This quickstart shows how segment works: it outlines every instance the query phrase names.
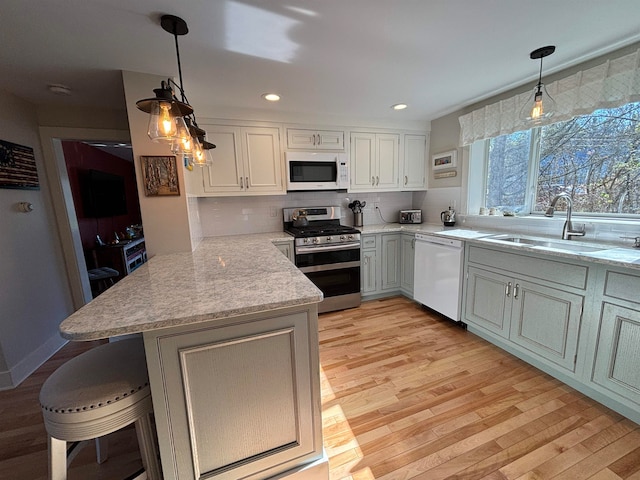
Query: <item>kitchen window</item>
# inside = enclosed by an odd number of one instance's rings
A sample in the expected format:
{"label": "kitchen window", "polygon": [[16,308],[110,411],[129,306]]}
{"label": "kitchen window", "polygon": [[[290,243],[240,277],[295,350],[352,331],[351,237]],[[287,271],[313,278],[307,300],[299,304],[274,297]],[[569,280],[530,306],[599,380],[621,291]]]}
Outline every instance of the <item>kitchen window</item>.
{"label": "kitchen window", "polygon": [[[575,117],[569,120],[476,142],[471,149],[483,148],[485,183],[482,194],[485,206],[520,213],[543,213],[555,195],[566,191],[572,198],[574,212],[579,214],[612,217],[640,217],[640,101],[615,108],[595,110],[592,114]],[[472,151],[472,158],[477,157]]]}

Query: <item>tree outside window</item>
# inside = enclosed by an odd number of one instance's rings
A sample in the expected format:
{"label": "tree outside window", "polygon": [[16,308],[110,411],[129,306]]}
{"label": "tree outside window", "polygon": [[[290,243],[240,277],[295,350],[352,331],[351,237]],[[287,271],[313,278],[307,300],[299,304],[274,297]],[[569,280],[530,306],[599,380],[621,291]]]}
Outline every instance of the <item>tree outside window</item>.
{"label": "tree outside window", "polygon": [[[520,132],[491,139],[488,159],[487,206],[505,206],[517,211],[521,201],[523,210],[543,212],[556,194],[566,192],[572,197],[574,212],[583,213],[605,214],[609,216],[630,215],[640,215],[640,103],[631,103],[621,107],[599,110],[591,114],[532,130],[527,139],[526,132]],[[524,207],[528,188],[536,189],[535,204],[530,207]],[[536,185],[528,185],[527,180],[529,168],[535,168],[538,174],[531,176]],[[541,140],[539,149],[531,148],[537,137]],[[538,155],[528,153],[540,151]]]}

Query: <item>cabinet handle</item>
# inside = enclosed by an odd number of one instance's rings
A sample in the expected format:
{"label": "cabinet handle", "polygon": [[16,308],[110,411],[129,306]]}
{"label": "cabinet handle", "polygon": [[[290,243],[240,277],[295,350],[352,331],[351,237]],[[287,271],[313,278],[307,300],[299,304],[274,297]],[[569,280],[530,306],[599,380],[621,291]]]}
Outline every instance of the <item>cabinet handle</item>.
{"label": "cabinet handle", "polygon": [[376,177],[372,176],[372,186],[375,186],[375,178]]}
{"label": "cabinet handle", "polygon": [[517,299],[518,299],[519,291],[519,284],[516,284],[514,290],[514,298]]}
{"label": "cabinet handle", "polygon": [[244,188],[243,181],[243,177],[239,177],[240,188],[242,189]]}
{"label": "cabinet handle", "polygon": [[320,144],[320,136],[321,135],[317,134],[317,140],[315,144],[315,145],[319,146]]}
{"label": "cabinet handle", "polygon": [[408,178],[405,174],[404,181],[405,179],[404,184],[405,185],[407,185],[408,181]]}
{"label": "cabinet handle", "polygon": [[511,293],[512,282],[508,282],[507,286],[506,284],[505,293],[506,297],[510,297]]}
{"label": "cabinet handle", "polygon": [[412,249],[416,249],[415,248],[416,239],[414,237],[412,240],[411,246],[412,244]]}
{"label": "cabinet handle", "polygon": [[245,176],[245,182],[247,191],[249,188],[249,180],[248,175],[246,178]]}
{"label": "cabinet handle", "polygon": [[379,176],[376,176],[376,186],[380,185],[379,184]]}

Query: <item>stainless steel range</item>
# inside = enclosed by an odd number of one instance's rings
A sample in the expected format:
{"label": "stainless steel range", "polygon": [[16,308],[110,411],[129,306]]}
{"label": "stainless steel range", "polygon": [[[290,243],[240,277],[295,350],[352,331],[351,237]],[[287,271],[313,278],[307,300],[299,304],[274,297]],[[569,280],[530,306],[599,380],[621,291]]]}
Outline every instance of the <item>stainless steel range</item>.
{"label": "stainless steel range", "polygon": [[360,233],[356,228],[340,225],[340,207],[310,207],[288,208],[283,210],[285,232],[295,237],[294,245],[295,265],[324,293],[324,300],[318,305],[319,313],[355,307],[361,304],[360,281]]}

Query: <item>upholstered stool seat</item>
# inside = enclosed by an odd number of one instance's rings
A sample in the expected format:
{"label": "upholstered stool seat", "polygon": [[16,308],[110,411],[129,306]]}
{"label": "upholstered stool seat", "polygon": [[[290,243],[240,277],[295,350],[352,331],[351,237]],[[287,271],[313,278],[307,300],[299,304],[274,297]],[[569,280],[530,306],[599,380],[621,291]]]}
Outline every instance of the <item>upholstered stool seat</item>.
{"label": "upholstered stool seat", "polygon": [[94,269],[88,270],[88,275],[92,288],[92,293],[96,296],[103,292],[115,283],[114,279],[120,275],[118,271],[112,268],[106,267],[100,267]]}
{"label": "upholstered stool seat", "polygon": [[145,472],[139,478],[159,479],[159,468],[151,420],[152,405],[143,344],[139,337],[105,344],[92,349],[70,360],[57,369],[44,383],[40,393],[40,399],[49,445],[49,471],[51,480],[65,480],[67,470],[67,442],[75,442],[98,438],[120,429],[134,422]]}

